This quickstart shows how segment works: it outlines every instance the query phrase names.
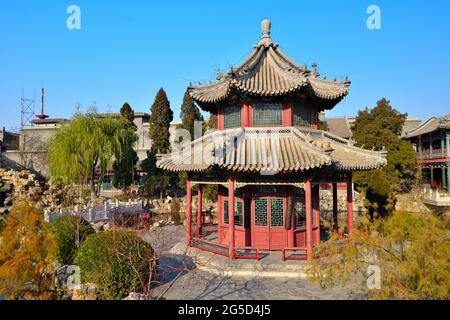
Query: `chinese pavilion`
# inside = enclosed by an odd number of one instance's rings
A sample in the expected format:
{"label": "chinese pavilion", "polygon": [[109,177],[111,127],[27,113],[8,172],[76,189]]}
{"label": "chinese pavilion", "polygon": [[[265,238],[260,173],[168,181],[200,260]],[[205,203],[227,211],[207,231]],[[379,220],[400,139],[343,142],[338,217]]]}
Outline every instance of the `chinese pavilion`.
{"label": "chinese pavilion", "polygon": [[[353,226],[353,202],[352,171],[379,169],[387,163],[385,151],[370,151],[355,147],[351,142],[324,131],[318,130],[318,112],[331,109],[349,93],[350,81],[327,80],[322,78],[314,65],[312,70],[297,64],[287,57],[271,39],[271,20],[263,20],[262,25],[262,36],[259,42],[241,65],[218,77],[217,82],[209,84],[189,87],[190,96],[204,110],[217,115],[217,129],[169,154],[158,156],[157,166],[165,170],[188,173],[187,188],[187,244],[233,258],[249,258],[249,252],[272,251],[294,252],[297,257],[310,258],[313,247],[320,242],[320,184],[333,184],[333,212],[334,228],[338,223],[337,183],[345,182],[347,186],[347,234],[351,237]],[[218,215],[217,238],[215,242],[206,241],[203,235],[202,189],[206,185],[218,185]],[[192,230],[192,188],[195,184],[198,190],[198,209],[195,230]]]}
{"label": "chinese pavilion", "polygon": [[407,133],[406,138],[415,145],[417,153],[417,158],[422,170],[423,183],[434,189],[445,189],[450,190],[450,114],[441,118],[435,117],[432,118]]}

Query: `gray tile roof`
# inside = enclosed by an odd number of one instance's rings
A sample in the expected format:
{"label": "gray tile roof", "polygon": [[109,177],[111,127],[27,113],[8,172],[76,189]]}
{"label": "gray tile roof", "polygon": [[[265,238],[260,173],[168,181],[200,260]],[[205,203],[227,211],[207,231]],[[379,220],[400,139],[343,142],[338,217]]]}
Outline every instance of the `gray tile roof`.
{"label": "gray tile roof", "polygon": [[204,172],[214,169],[228,170],[238,172],[269,174],[281,172],[285,173],[306,171],[311,169],[328,167],[338,170],[347,171],[376,169],[386,165],[386,153],[366,150],[355,147],[348,141],[327,132],[305,128],[287,127],[283,128],[238,128],[212,132],[170,154],[158,156],[157,166],[165,170],[172,171]]}
{"label": "gray tile roof", "polygon": [[352,137],[351,125],[346,117],[342,118],[331,118],[325,119],[328,131],[333,134],[345,139],[348,139]]}
{"label": "gray tile roof", "polygon": [[218,78],[218,82],[212,84],[196,86],[197,87],[190,86],[189,91],[193,99],[201,105],[218,103],[226,99],[235,91],[246,93],[253,96],[267,97],[272,96],[280,96],[296,92],[302,91],[314,97],[319,99],[338,102],[349,93],[350,81],[327,80],[323,78],[320,78],[320,74],[315,70],[311,71],[304,67],[298,65],[290,59],[279,49],[278,45],[273,43],[270,34],[270,21],[264,19],[263,24],[263,35],[259,44],[255,46],[250,54],[241,65],[236,68],[232,68],[228,73],[223,75]]}
{"label": "gray tile roof", "polygon": [[442,117],[435,117],[431,118],[425,122],[413,129],[406,133],[406,134],[405,138],[408,139],[416,137],[433,132],[439,129],[450,129],[450,114]]}

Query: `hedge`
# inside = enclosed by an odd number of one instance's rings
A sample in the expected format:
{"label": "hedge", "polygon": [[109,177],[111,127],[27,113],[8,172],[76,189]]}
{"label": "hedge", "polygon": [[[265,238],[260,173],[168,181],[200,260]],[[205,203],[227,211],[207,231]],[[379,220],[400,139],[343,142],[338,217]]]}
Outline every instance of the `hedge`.
{"label": "hedge", "polygon": [[144,293],[149,283],[156,275],[157,261],[152,247],[132,232],[116,230],[108,231],[90,235],[82,244],[77,253],[75,260],[75,264],[81,268],[82,283],[95,283],[99,288],[99,299],[106,300],[117,300],[125,298],[132,292]]}

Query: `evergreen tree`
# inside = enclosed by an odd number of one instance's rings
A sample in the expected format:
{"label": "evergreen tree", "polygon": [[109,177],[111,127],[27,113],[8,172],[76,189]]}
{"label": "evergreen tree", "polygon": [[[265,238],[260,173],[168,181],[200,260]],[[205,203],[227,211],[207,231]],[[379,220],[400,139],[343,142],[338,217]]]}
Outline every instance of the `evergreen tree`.
{"label": "evergreen tree", "polygon": [[134,111],[131,107],[126,101],[121,108],[120,111],[120,113],[121,117],[125,118],[135,130],[137,127],[134,122],[135,115]]}
{"label": "evergreen tree", "polygon": [[173,120],[173,111],[171,110],[169,101],[163,87],[158,92],[151,108],[149,135],[152,142],[151,150],[147,152],[147,159],[143,161],[142,166],[146,174],[145,190],[153,194],[159,191],[161,199],[167,187],[171,183],[172,175],[156,167],[156,155],[160,153],[162,154],[170,152],[170,125]]}
{"label": "evergreen tree", "polygon": [[210,118],[206,121],[203,122],[203,132],[204,132],[208,131],[206,130],[217,129],[217,115],[212,113],[210,116]]}
{"label": "evergreen tree", "polygon": [[388,165],[382,169],[373,171],[356,173],[354,179],[356,185],[359,190],[365,192],[368,203],[367,206],[372,215],[375,213],[382,215],[388,214],[395,207],[395,192],[404,191],[410,191],[415,182],[417,167],[415,152],[410,142],[401,139],[401,134],[407,115],[399,112],[392,107],[387,99],[383,98],[377,102],[377,106],[370,110],[367,108],[359,112],[352,128],[353,136],[358,146],[367,149],[381,150],[384,146],[388,153]]}
{"label": "evergreen tree", "polygon": [[[132,184],[136,174],[135,167],[139,159],[135,150],[131,148],[127,150],[127,152],[122,153],[121,157],[115,161],[113,165],[114,173],[113,180],[112,182],[115,188],[122,189],[124,190]],[[123,119],[127,121],[128,125],[131,130],[136,131],[137,127],[134,122],[134,111],[128,103],[124,103],[120,110],[120,114]]]}
{"label": "evergreen tree", "polygon": [[171,122],[173,121],[173,112],[170,107],[170,103],[167,97],[166,93],[162,87],[156,95],[155,100],[151,108],[151,114],[149,122],[150,127],[149,130],[149,134],[152,144],[151,151],[155,154],[162,153],[166,153],[170,151],[170,133],[169,131]]}
{"label": "evergreen tree", "polygon": [[183,101],[181,108],[181,112],[180,116],[182,120],[182,124],[178,127],[188,130],[190,132],[191,140],[194,140],[195,137],[194,132],[194,126],[196,121],[205,121],[199,109],[195,104],[187,89],[184,96]]}

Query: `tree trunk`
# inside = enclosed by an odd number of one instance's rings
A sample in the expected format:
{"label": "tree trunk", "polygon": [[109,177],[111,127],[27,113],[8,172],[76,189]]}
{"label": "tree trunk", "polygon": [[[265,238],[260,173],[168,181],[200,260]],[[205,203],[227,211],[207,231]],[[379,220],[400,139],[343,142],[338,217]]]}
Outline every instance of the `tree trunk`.
{"label": "tree trunk", "polygon": [[95,178],[91,177],[90,185],[91,199],[92,201],[96,199],[97,198],[97,194],[96,192],[94,179]]}
{"label": "tree trunk", "polygon": [[90,185],[91,199],[93,201],[97,198],[97,194],[95,186],[95,170],[96,166],[93,166],[91,173]]}

